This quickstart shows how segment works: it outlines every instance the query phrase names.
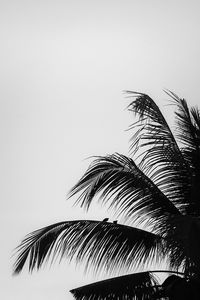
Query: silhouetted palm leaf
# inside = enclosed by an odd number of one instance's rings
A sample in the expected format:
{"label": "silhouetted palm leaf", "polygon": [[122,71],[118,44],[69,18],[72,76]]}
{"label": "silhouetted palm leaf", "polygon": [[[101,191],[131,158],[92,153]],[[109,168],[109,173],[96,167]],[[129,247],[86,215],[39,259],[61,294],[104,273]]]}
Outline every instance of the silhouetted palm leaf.
{"label": "silhouetted palm leaf", "polygon": [[159,286],[157,281],[153,274],[149,272],[143,272],[141,273],[137,273],[129,275],[122,276],[110,279],[105,280],[71,290],[71,292],[77,300],[100,300],[107,299],[130,300],[128,299],[140,300],[153,299],[156,295],[159,290],[160,286]]}
{"label": "silhouetted palm leaf", "polygon": [[185,99],[181,99],[175,94],[168,90],[167,94],[171,96],[174,101],[175,106],[176,105],[177,109],[175,112],[176,118],[177,132],[177,136],[182,145],[187,148],[194,151],[195,150],[199,155],[200,149],[200,113],[197,107],[193,107],[189,108]]}
{"label": "silhouetted palm leaf", "polygon": [[73,188],[70,195],[71,196],[82,191],[77,201],[82,206],[88,209],[90,206],[94,197],[99,193],[99,199],[103,202],[109,202],[110,207],[114,207],[115,211],[120,215],[124,215],[128,218],[133,220],[134,215],[139,215],[149,220],[149,218],[155,218],[156,222],[163,226],[164,220],[169,214],[180,215],[179,210],[175,206],[158,188],[137,166],[132,159],[120,154],[116,154],[103,157],[99,157],[94,161],[81,179]]}
{"label": "silhouetted palm leaf", "polygon": [[[74,259],[78,263],[84,261],[86,270],[93,267],[95,272],[102,271],[113,272],[140,266],[146,267],[150,263],[158,263],[165,260],[172,272],[182,270],[185,279],[181,281],[186,288],[190,282],[191,292],[194,286],[196,296],[199,284],[200,264],[199,252],[200,248],[200,197],[200,112],[196,107],[189,108],[185,100],[170,91],[166,91],[176,105],[176,131],[173,135],[163,115],[157,105],[148,95],[134,92],[128,92],[129,96],[135,99],[130,103],[129,108],[139,119],[129,127],[135,131],[131,139],[131,147],[132,155],[137,155],[136,161],[118,153],[111,155],[96,157],[85,174],[71,190],[70,196],[80,193],[76,202],[88,210],[97,197],[104,204],[108,204],[118,215],[134,222],[138,219],[148,221],[150,225],[151,232],[128,226],[104,221],[81,220],[60,222],[35,231],[28,235],[17,249],[18,254],[14,268],[15,274],[20,273],[27,261],[29,272],[39,268],[49,260],[53,262],[57,258],[65,258]],[[143,272],[102,281],[75,289],[71,291],[77,300],[102,300],[109,299],[128,300],[163,299],[168,295],[166,291],[174,292],[168,284],[170,280],[165,281],[162,288],[157,284],[152,272]],[[170,279],[180,279],[177,275]],[[180,288],[175,288],[176,296]]]}
{"label": "silhouetted palm leaf", "polygon": [[181,99],[175,94],[171,92],[167,92],[173,99],[175,104],[178,109],[175,111],[176,119],[176,129],[177,137],[180,142],[182,146],[181,151],[185,160],[190,167],[190,172],[188,172],[188,191],[190,203],[189,207],[187,208],[187,212],[194,215],[199,215],[200,211],[200,201],[199,197],[200,191],[200,184],[199,186],[200,178],[200,113],[198,108],[193,107],[189,108],[185,99]]}
{"label": "silhouetted palm leaf", "polygon": [[157,235],[137,228],[106,222],[83,220],[78,221],[68,221],[57,223],[35,231],[28,235],[17,249],[18,253],[18,257],[15,264],[14,272],[19,273],[28,259],[28,267],[31,272],[34,269],[39,269],[43,263],[48,261],[51,257],[52,260],[58,257],[62,258],[67,257],[70,259],[76,258],[76,262],[86,261],[86,268],[93,266],[95,271],[104,270],[112,272],[116,270],[126,269],[137,265],[161,261],[164,257],[164,245],[162,239]]}
{"label": "silhouetted palm leaf", "polygon": [[128,94],[132,97],[137,97],[129,104],[129,110],[139,116],[139,120],[130,127],[132,129],[139,128],[133,136],[131,140],[131,148],[134,155],[140,148],[140,162],[139,166],[141,170],[154,181],[154,182],[169,199],[184,213],[186,204],[186,199],[185,195],[189,192],[187,187],[189,183],[188,177],[189,167],[184,159],[175,139],[163,115],[158,107],[155,103],[149,96],[145,94],[128,91]]}

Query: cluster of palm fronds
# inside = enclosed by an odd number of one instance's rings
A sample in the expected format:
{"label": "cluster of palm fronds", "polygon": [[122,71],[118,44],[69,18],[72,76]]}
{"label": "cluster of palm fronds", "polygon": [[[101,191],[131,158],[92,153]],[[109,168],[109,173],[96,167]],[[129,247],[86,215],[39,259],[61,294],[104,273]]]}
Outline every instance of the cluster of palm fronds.
{"label": "cluster of palm fronds", "polygon": [[140,228],[108,222],[84,220],[76,221],[66,221],[51,225],[33,232],[24,239],[18,249],[18,255],[15,265],[15,273],[19,273],[28,260],[28,270],[39,269],[43,263],[50,259],[68,257],[70,260],[74,258],[78,262],[85,262],[86,269],[93,267],[96,272],[104,270],[112,273],[125,269],[129,271],[139,266],[147,268],[149,264],[155,265],[163,261],[167,264],[166,272],[172,272],[183,275],[182,281],[176,280],[169,284],[159,285],[154,275],[156,271],[136,273],[110,279],[72,290],[73,295],[79,300],[89,300],[112,299],[124,300],[133,299],[141,300],[148,299],[162,299],[172,294],[176,289],[177,283],[181,282],[183,290],[191,291],[192,284],[199,280],[200,270],[200,260],[199,256],[200,246],[200,130],[200,112],[196,107],[189,108],[185,100],[180,98],[172,92],[166,91],[176,108],[175,113],[175,130],[174,135],[156,103],[147,94],[128,92],[129,96],[134,98],[128,106],[129,110],[138,118],[129,128],[134,131],[131,139],[130,158],[118,153],[101,157],[96,157],[84,175],[71,191],[70,196],[79,195],[77,203],[88,210],[92,202],[96,200],[106,204],[115,211],[117,215],[122,217],[130,222],[140,221],[148,226],[148,231]]}

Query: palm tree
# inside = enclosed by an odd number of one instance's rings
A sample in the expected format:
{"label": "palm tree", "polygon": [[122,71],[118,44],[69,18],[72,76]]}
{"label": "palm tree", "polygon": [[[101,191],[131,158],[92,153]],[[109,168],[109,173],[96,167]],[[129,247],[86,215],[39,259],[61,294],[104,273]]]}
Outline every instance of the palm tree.
{"label": "palm tree", "polygon": [[[39,268],[50,259],[67,257],[81,263],[85,262],[86,270],[93,268],[96,272],[105,271],[111,274],[126,270],[126,275],[112,278],[74,289],[71,292],[77,300],[89,300],[112,299],[124,300],[133,299],[137,300],[154,299],[179,299],[181,293],[181,299],[187,299],[190,292],[190,299],[195,299],[198,289],[200,270],[200,240],[199,235],[200,227],[200,113],[197,107],[189,108],[186,101],[170,91],[166,91],[175,107],[175,132],[173,133],[156,103],[146,94],[127,91],[131,101],[128,108],[138,118],[130,127],[133,133],[130,143],[130,157],[117,153],[111,155],[96,157],[84,175],[70,192],[70,197],[79,194],[76,203],[88,210],[93,202],[97,200],[106,205],[125,221],[123,225],[118,222],[110,222],[106,219],[102,221],[96,220],[87,220],[65,221],[48,226],[30,233],[17,248],[18,255],[14,267],[14,274],[20,273],[27,261],[30,272]],[[156,276],[159,271],[171,275],[161,284]],[[151,266],[159,266],[163,262],[165,266],[164,270],[145,270]],[[142,268],[142,272],[130,273],[132,269]]]}

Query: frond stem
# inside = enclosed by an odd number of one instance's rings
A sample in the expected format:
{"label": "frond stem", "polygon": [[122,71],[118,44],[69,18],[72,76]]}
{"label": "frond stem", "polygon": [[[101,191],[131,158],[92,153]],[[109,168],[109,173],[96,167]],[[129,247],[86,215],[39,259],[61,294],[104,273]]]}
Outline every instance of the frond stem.
{"label": "frond stem", "polygon": [[151,271],[147,271],[150,273],[167,273],[178,274],[183,276],[186,275],[182,272],[177,271],[163,270],[155,270]]}

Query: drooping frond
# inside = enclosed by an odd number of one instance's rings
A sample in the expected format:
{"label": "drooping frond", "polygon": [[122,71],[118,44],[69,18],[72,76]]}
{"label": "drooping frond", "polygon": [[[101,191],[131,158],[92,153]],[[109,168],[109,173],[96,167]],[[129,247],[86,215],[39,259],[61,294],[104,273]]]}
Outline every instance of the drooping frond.
{"label": "drooping frond", "polygon": [[29,270],[38,269],[46,262],[50,259],[52,260],[59,257],[73,259],[77,262],[85,262],[86,269],[93,266],[95,272],[103,270],[111,272],[118,271],[124,268],[128,269],[131,267],[153,262],[155,263],[161,261],[164,255],[163,241],[159,236],[146,231],[131,227],[107,222],[99,221],[79,220],[81,221],[69,221],[57,223],[35,231],[28,235],[17,249],[18,256],[14,268],[14,273],[19,273],[23,268],[27,260]]}
{"label": "drooping frond", "polygon": [[168,214],[178,215],[181,213],[174,205],[160,190],[137,166],[132,159],[120,154],[114,154],[103,157],[99,157],[94,161],[81,179],[73,188],[70,195],[71,196],[76,194],[82,192],[77,201],[82,206],[88,209],[92,202],[94,196],[99,195],[98,199],[104,203],[109,203],[110,207],[114,208],[117,213],[123,215],[127,218],[133,220],[134,215],[150,218],[155,218],[157,223],[162,223]]}
{"label": "drooping frond", "polygon": [[[65,229],[69,227],[68,222],[58,222],[60,223],[53,224],[43,228],[35,231],[27,235],[21,243],[16,249],[17,258],[14,265],[14,274],[17,274],[21,272],[27,261],[28,261],[28,268],[31,273],[35,269],[39,269],[44,263],[50,259],[51,252],[53,254],[53,249],[57,243],[57,250],[59,253],[59,237]],[[55,251],[53,255],[56,255]]]}
{"label": "drooping frond", "polygon": [[169,91],[167,92],[172,98],[177,108],[175,112],[176,118],[176,127],[177,137],[182,146],[181,151],[184,158],[187,162],[190,167],[190,172],[188,172],[188,187],[189,193],[188,197],[190,205],[187,210],[188,214],[199,215],[200,211],[200,201],[199,197],[200,191],[200,184],[199,186],[200,178],[200,113],[198,108],[193,107],[189,108],[185,99],[181,99],[175,94]]}
{"label": "drooping frond", "polygon": [[105,299],[114,300],[114,299],[121,300],[135,300],[160,299],[156,297],[160,288],[156,279],[151,272],[142,272],[141,273],[137,273],[118,277],[101,281],[74,289],[70,291],[72,293],[76,300],[107,300]]}
{"label": "drooping frond", "polygon": [[138,116],[140,119],[129,128],[136,131],[131,140],[131,149],[135,155],[137,151],[140,158],[140,167],[146,175],[150,177],[154,182],[171,201],[183,212],[185,212],[185,208],[186,202],[185,195],[187,192],[189,167],[186,162],[168,125],[160,110],[154,101],[149,96],[145,94],[128,91],[129,96],[136,98],[129,104],[129,110]]}

